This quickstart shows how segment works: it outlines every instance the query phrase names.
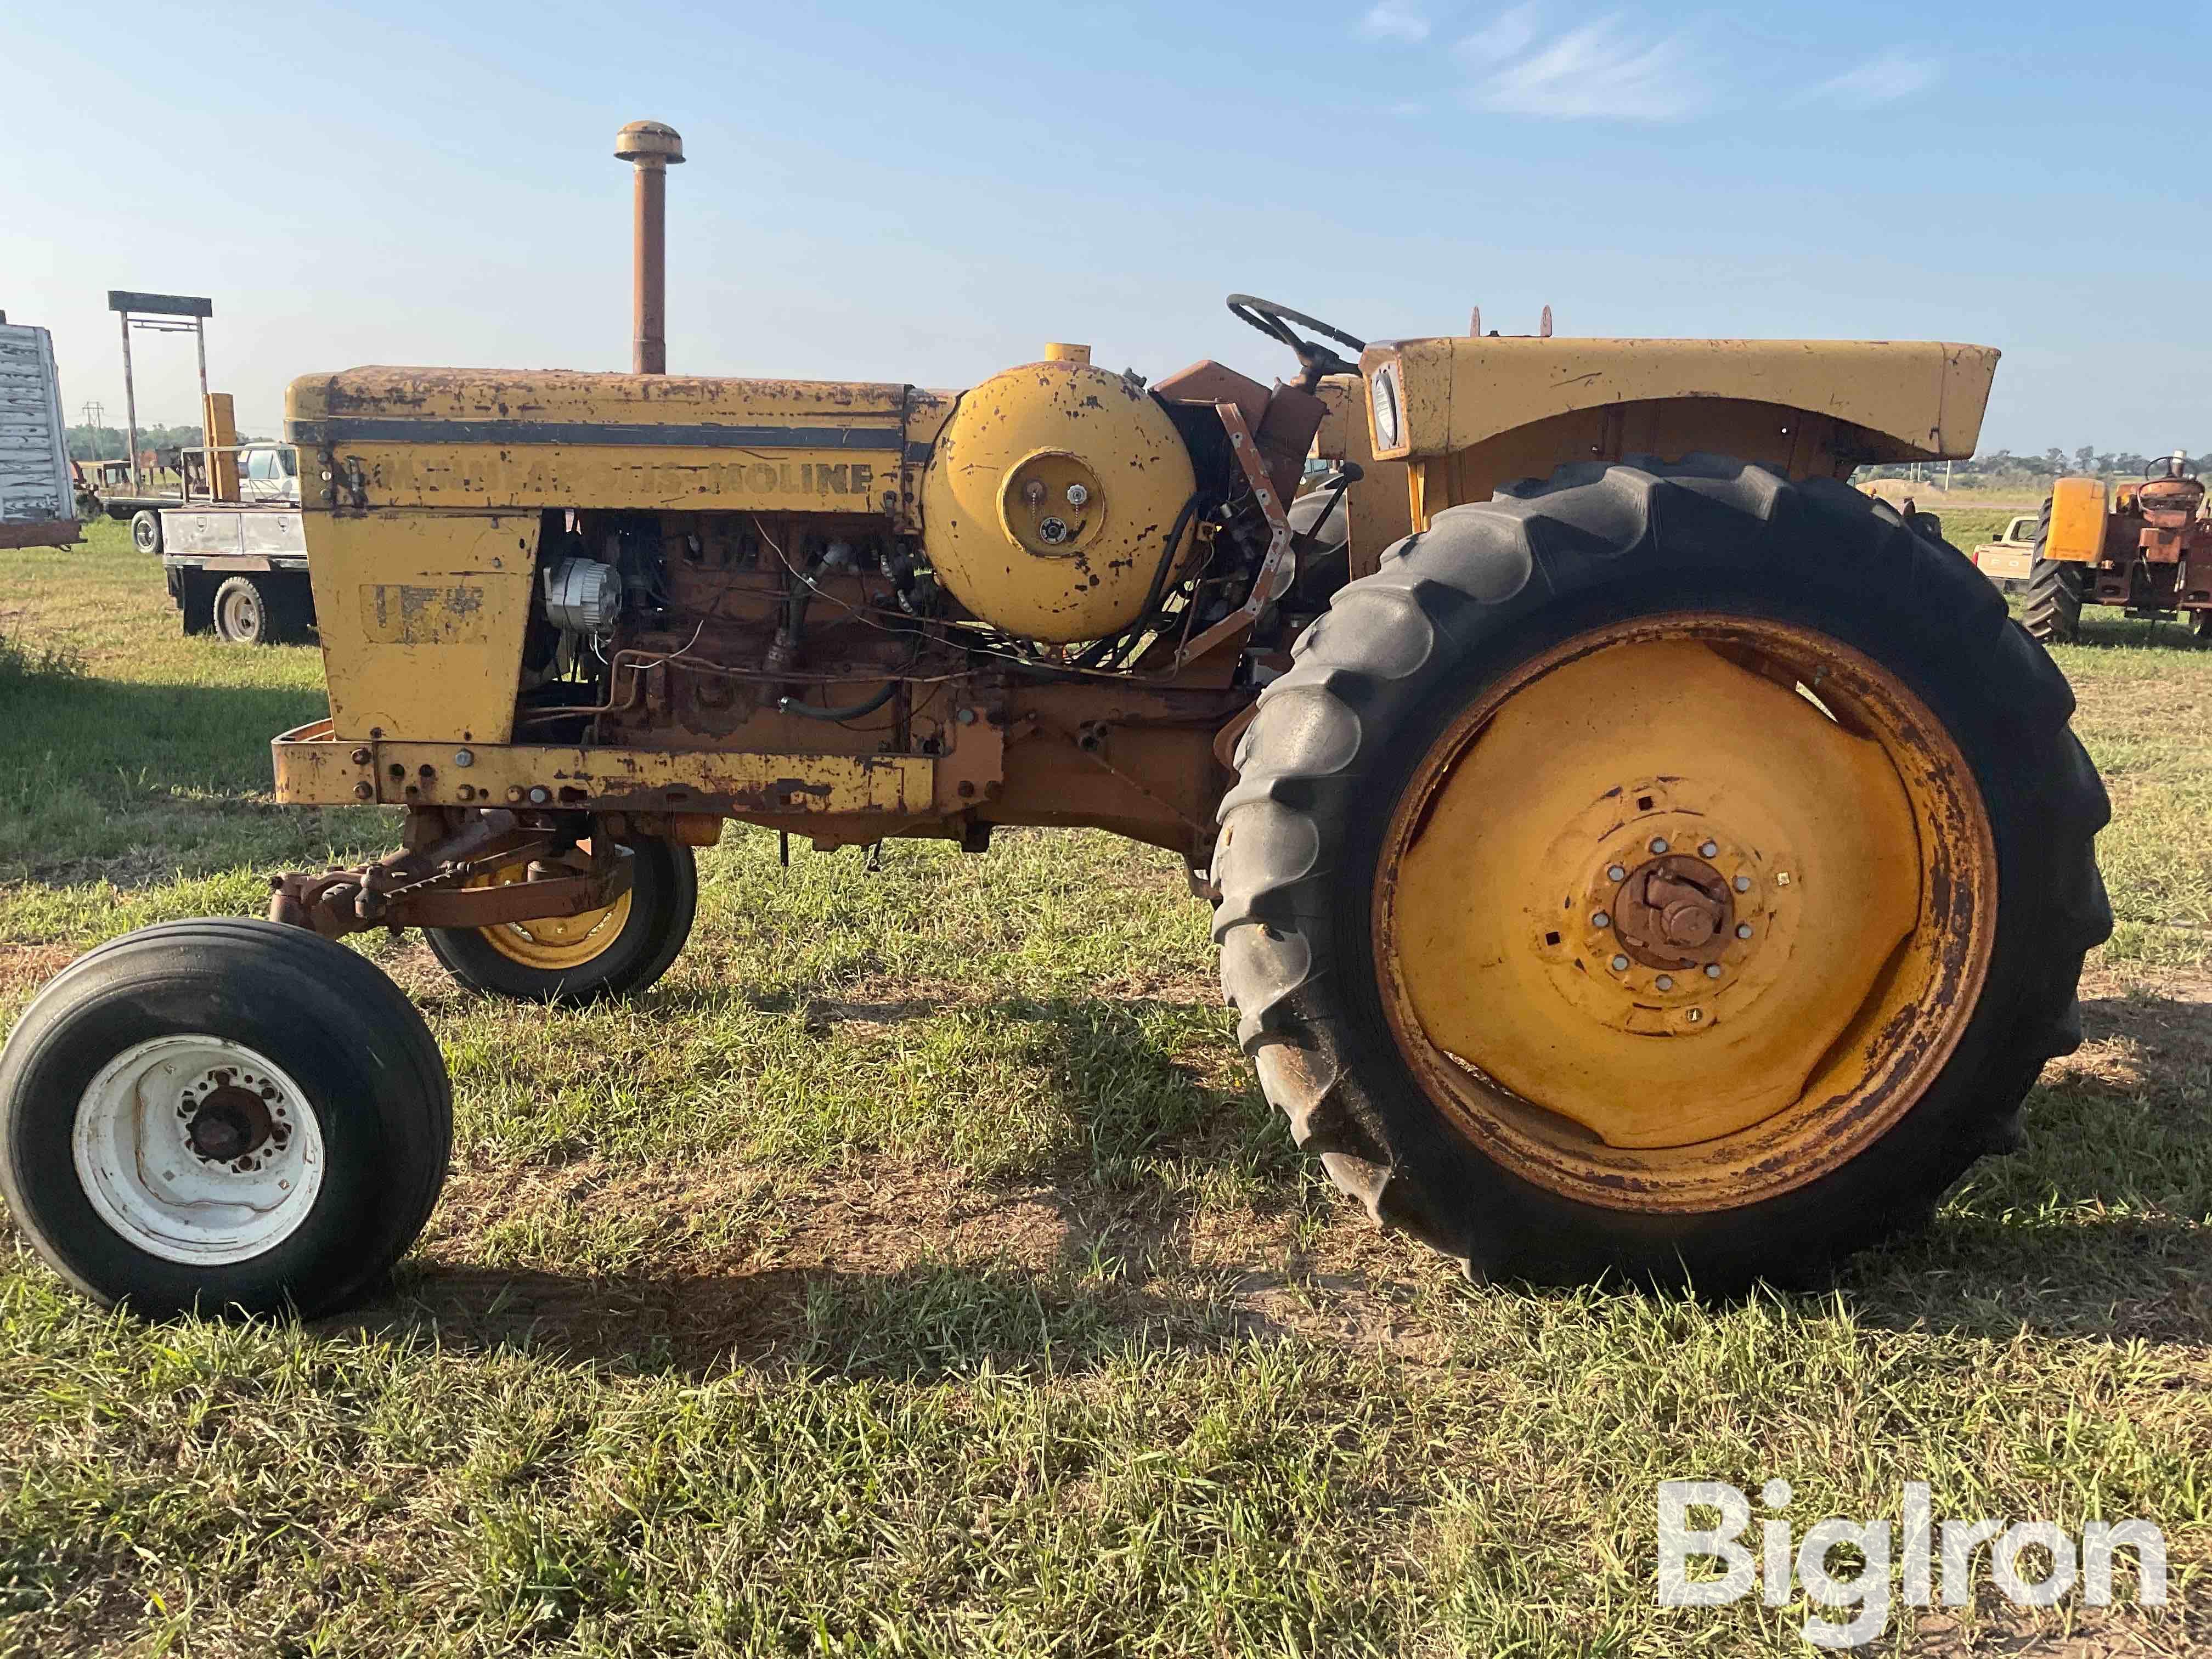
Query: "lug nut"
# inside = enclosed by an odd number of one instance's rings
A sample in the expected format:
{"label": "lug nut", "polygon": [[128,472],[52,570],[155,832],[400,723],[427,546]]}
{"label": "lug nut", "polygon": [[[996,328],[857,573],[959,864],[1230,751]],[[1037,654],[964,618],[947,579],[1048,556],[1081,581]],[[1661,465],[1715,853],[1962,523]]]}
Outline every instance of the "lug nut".
{"label": "lug nut", "polygon": [[1626,878],[1627,872],[1625,866],[1614,863],[1607,867],[1607,875],[1608,879],[1616,882],[1623,881]]}
{"label": "lug nut", "polygon": [[1666,854],[1669,849],[1669,843],[1664,837],[1652,839],[1650,844],[1650,851],[1655,854]]}
{"label": "lug nut", "polygon": [[1624,955],[1616,955],[1612,958],[1611,966],[1615,972],[1626,972],[1630,965],[1629,958]]}
{"label": "lug nut", "polygon": [[1752,885],[1750,877],[1740,875],[1734,878],[1734,888],[1737,892],[1745,892],[1749,890]]}
{"label": "lug nut", "polygon": [[1611,926],[1612,920],[1608,913],[1602,909],[1595,913],[1591,918],[1592,926],[1597,928],[1603,929]]}
{"label": "lug nut", "polygon": [[1674,987],[1674,981],[1670,975],[1662,974],[1656,977],[1654,982],[1656,988],[1662,992],[1670,991]]}
{"label": "lug nut", "polygon": [[1706,976],[1711,979],[1717,979],[1722,977],[1723,970],[1718,963],[1707,964],[1704,971]]}
{"label": "lug nut", "polygon": [[1698,849],[1700,856],[1710,859],[1717,856],[1719,850],[1716,842],[1709,840],[1702,844]]}
{"label": "lug nut", "polygon": [[1746,922],[1739,924],[1735,929],[1735,936],[1740,939],[1748,939],[1753,937],[1753,929],[1750,923]]}

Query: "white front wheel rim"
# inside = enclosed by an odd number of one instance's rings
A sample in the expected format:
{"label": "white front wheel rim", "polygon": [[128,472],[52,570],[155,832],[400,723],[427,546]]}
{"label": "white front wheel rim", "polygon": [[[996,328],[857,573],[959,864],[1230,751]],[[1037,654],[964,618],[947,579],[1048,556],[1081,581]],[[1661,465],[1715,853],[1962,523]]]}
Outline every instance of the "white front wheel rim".
{"label": "white front wheel rim", "polygon": [[175,1035],[141,1042],[116,1057],[94,1078],[80,1099],[72,1135],[75,1170],[89,1203],[105,1223],[135,1247],[164,1260],[199,1267],[221,1267],[248,1261],[276,1247],[303,1224],[319,1194],[325,1162],[321,1126],[303,1091],[283,1070],[249,1047],[210,1035]]}

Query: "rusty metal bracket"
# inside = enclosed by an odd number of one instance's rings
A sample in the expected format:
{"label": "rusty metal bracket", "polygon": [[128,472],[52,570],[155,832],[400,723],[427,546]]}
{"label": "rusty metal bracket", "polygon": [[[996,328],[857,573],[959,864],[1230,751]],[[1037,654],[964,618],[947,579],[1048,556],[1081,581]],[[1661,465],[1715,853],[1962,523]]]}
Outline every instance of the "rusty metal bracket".
{"label": "rusty metal bracket", "polygon": [[1111,763],[1103,752],[1106,738],[1114,722],[1104,720],[1085,721],[1080,733],[1072,735],[1052,723],[1039,720],[1037,728],[1073,748],[1078,754],[1144,798],[1162,807],[1193,832],[1194,846],[1207,843],[1212,828],[1195,818],[1132,774]]}
{"label": "rusty metal bracket", "polygon": [[1258,446],[1240,410],[1234,403],[1218,403],[1214,406],[1230,435],[1232,451],[1271,528],[1268,548],[1244,605],[1187,642],[1177,653],[1176,666],[1181,669],[1253,628],[1267,610],[1287,592],[1296,576],[1291,529]]}
{"label": "rusty metal bracket", "polygon": [[[374,928],[486,927],[533,919],[575,915],[611,904],[631,886],[633,864],[627,852],[605,837],[594,838],[588,850],[561,851],[552,835],[523,824],[513,811],[494,809],[472,814],[459,830],[362,866],[273,877],[267,917],[274,922],[306,927],[330,939]],[[477,877],[517,862],[527,863],[531,877],[521,882],[470,886]]]}

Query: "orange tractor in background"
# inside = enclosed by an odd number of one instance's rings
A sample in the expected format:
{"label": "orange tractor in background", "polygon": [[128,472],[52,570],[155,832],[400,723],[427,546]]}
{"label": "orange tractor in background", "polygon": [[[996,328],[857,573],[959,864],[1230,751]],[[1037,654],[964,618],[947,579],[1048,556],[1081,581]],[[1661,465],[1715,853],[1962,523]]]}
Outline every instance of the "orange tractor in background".
{"label": "orange tractor in background", "polygon": [[2130,617],[2156,620],[2187,614],[2198,640],[2212,637],[2212,519],[2206,516],[2206,485],[2189,470],[2189,457],[2179,450],[2156,465],[2145,480],[2110,489],[2101,479],[2080,477],[2059,478],[2044,509],[2029,575],[2022,619],[2031,635],[2042,642],[2070,642],[2077,637],[2082,608],[2090,603],[2121,606]]}

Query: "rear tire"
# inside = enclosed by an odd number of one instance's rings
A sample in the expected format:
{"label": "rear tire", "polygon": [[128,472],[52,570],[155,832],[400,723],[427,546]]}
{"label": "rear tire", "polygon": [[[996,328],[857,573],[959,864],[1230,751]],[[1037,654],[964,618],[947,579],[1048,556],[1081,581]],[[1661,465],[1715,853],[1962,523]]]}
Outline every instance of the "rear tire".
{"label": "rear tire", "polygon": [[79,958],[40,993],[0,1053],[0,1193],[40,1255],[87,1297],[157,1318],[185,1312],[317,1315],[346,1307],[374,1290],[419,1233],[442,1187],[452,1142],[451,1097],[442,1058],[421,1015],[383,972],[358,954],[304,930],[241,918],[167,923],[126,935]]}
{"label": "rear tire", "polygon": [[[1910,531],[1893,511],[1832,480],[1797,483],[1717,456],[1572,467],[1483,503],[1449,508],[1345,590],[1296,646],[1294,667],[1267,688],[1240,747],[1215,859],[1224,985],[1265,1091],[1337,1183],[1382,1222],[1403,1226],[1480,1273],[1566,1283],[1612,1276],[1727,1291],[1762,1277],[1794,1283],[1846,1253],[1925,1221],[1943,1192],[1978,1156],[2017,1145],[2019,1104],[2045,1060],[2079,1043],[2075,994],[2083,953],[2111,931],[2091,840],[2109,815],[2102,785],[2067,725],[2074,702],[2062,675],[2007,617],[2003,602],[1969,562]],[[1881,669],[1936,718],[1966,767],[1990,848],[1986,963],[1972,999],[1876,1134],[1831,1155],[1818,1146],[1853,1128],[1814,1093],[1800,1103],[1813,1146],[1802,1173],[1739,1200],[1665,1173],[1646,1184],[1554,1179],[1439,1102],[1398,1031],[1376,944],[1383,898],[1402,878],[1388,823],[1466,710],[1625,618],[1731,617],[1820,636]],[[1556,1051],[1578,1055],[1581,1028],[1563,1007]],[[1518,1099],[1477,1067],[1458,1062],[1502,1100]],[[1687,1160],[1733,1144],[1691,1136]]]}
{"label": "rear tire", "polygon": [[211,608],[215,631],[226,642],[245,645],[271,645],[289,642],[293,635],[288,627],[289,607],[276,592],[277,584],[248,575],[234,575],[223,580],[215,592]]}
{"label": "rear tire", "polygon": [[653,837],[629,845],[634,869],[625,910],[612,907],[602,923],[581,917],[557,928],[560,939],[532,938],[532,922],[497,927],[423,930],[431,950],[455,980],[466,989],[519,1000],[569,1005],[637,994],[658,981],[680,954],[695,920],[697,892],[696,866],[690,846]]}

